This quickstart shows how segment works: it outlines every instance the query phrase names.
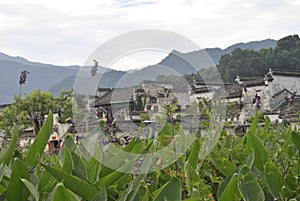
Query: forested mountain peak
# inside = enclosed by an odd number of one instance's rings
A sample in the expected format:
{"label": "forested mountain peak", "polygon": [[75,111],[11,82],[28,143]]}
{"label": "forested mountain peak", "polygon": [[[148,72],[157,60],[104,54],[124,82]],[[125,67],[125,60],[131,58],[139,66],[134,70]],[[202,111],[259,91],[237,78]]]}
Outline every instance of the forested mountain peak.
{"label": "forested mountain peak", "polygon": [[273,48],[264,48],[256,51],[247,49],[244,50],[239,48],[235,49],[229,54],[225,54],[221,57],[217,66],[220,73],[224,80],[225,81],[232,81],[236,75],[248,76],[255,75],[262,75],[267,72],[268,68],[273,68],[281,70],[300,70],[300,40],[298,35],[290,35],[278,40],[277,45]]}

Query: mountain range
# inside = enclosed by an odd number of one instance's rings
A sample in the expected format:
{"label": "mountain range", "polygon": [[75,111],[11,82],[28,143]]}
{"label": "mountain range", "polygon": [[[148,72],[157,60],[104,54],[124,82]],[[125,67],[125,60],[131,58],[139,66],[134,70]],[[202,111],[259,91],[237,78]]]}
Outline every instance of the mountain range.
{"label": "mountain range", "polygon": [[[102,67],[98,68],[98,73],[103,74],[98,84],[99,86],[104,88],[121,87],[137,85],[144,80],[155,80],[158,75],[169,75],[174,74],[181,75],[194,73],[201,68],[205,68],[216,65],[222,55],[231,53],[235,48],[258,50],[265,48],[274,48],[276,45],[276,40],[268,39],[266,40],[249,42],[247,43],[239,43],[231,46],[225,49],[217,48],[209,48],[193,52],[185,53],[181,53],[175,50],[173,51],[159,63],[147,66],[139,70],[129,71],[118,71]],[[13,57],[0,52],[0,67],[1,71],[0,78],[0,105],[12,103],[14,95],[19,94],[19,76],[21,71],[26,70],[30,72],[26,83],[22,88],[22,93],[29,93],[35,89],[46,90],[51,91],[54,95],[58,95],[61,89],[69,89],[73,87],[79,70],[85,69],[88,75],[91,67],[69,66],[58,66],[29,61],[21,57]]]}

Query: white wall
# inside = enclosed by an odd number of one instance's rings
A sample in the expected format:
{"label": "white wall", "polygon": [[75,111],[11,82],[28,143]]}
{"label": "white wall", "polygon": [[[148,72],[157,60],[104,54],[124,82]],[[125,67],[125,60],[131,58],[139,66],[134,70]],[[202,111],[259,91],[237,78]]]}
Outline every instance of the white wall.
{"label": "white wall", "polygon": [[296,95],[300,95],[300,77],[293,76],[275,75],[274,76],[273,75],[274,79],[272,82],[269,82],[270,87],[270,91],[271,95],[272,96],[277,93],[286,88],[288,90],[292,92],[297,91]]}

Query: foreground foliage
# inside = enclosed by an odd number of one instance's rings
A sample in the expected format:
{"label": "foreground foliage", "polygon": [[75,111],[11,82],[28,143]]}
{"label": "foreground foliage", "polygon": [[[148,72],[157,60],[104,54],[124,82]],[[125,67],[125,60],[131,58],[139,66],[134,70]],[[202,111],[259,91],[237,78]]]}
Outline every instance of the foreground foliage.
{"label": "foreground foliage", "polygon": [[[185,200],[191,201],[195,200],[251,200],[255,201],[264,200],[300,200],[300,133],[284,126],[273,128],[267,118],[264,127],[258,127],[258,115],[254,118],[253,122],[247,133],[242,137],[232,136],[223,131],[217,145],[206,159],[200,161],[199,156],[202,139],[196,139],[185,155],[169,167],[146,175],[139,175],[122,173],[103,166],[99,161],[100,152],[96,148],[93,155],[87,154],[83,147],[75,144],[70,134],[65,140],[59,155],[44,155],[43,151],[52,130],[53,115],[50,114],[32,145],[26,153],[22,154],[16,149],[18,134],[18,129],[14,129],[10,146],[5,150],[0,159],[0,200],[16,201],[27,200],[134,200],[170,200],[174,201]],[[142,153],[149,148],[149,144],[133,140],[123,148],[127,151],[134,150],[135,153]]]}

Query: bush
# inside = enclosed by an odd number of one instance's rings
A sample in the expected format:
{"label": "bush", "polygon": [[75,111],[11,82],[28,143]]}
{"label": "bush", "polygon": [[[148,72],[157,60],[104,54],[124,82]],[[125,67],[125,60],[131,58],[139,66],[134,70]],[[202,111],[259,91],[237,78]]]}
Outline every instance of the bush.
{"label": "bush", "polygon": [[[300,199],[299,161],[300,147],[300,132],[281,125],[275,128],[266,119],[264,128],[258,125],[258,114],[254,118],[251,126],[244,137],[230,136],[223,131],[217,144],[209,155],[204,159],[200,159],[204,138],[196,139],[186,153],[171,165],[158,171],[142,175],[136,174],[123,173],[106,167],[99,162],[99,151],[92,155],[88,154],[80,145],[76,145],[71,135],[66,137],[59,155],[44,155],[44,149],[52,131],[53,115],[49,114],[48,118],[28,151],[22,156],[15,157],[14,153],[17,145],[18,129],[14,129],[10,145],[0,157],[0,199],[9,201],[28,200],[185,200],[273,200],[277,199],[282,200]],[[174,138],[179,131],[177,126],[166,123],[159,133],[156,143],[139,140],[133,140],[122,148],[127,151],[134,150],[134,153],[144,153],[161,147],[170,142],[170,130]],[[156,166],[160,166],[161,160],[157,159]]]}

